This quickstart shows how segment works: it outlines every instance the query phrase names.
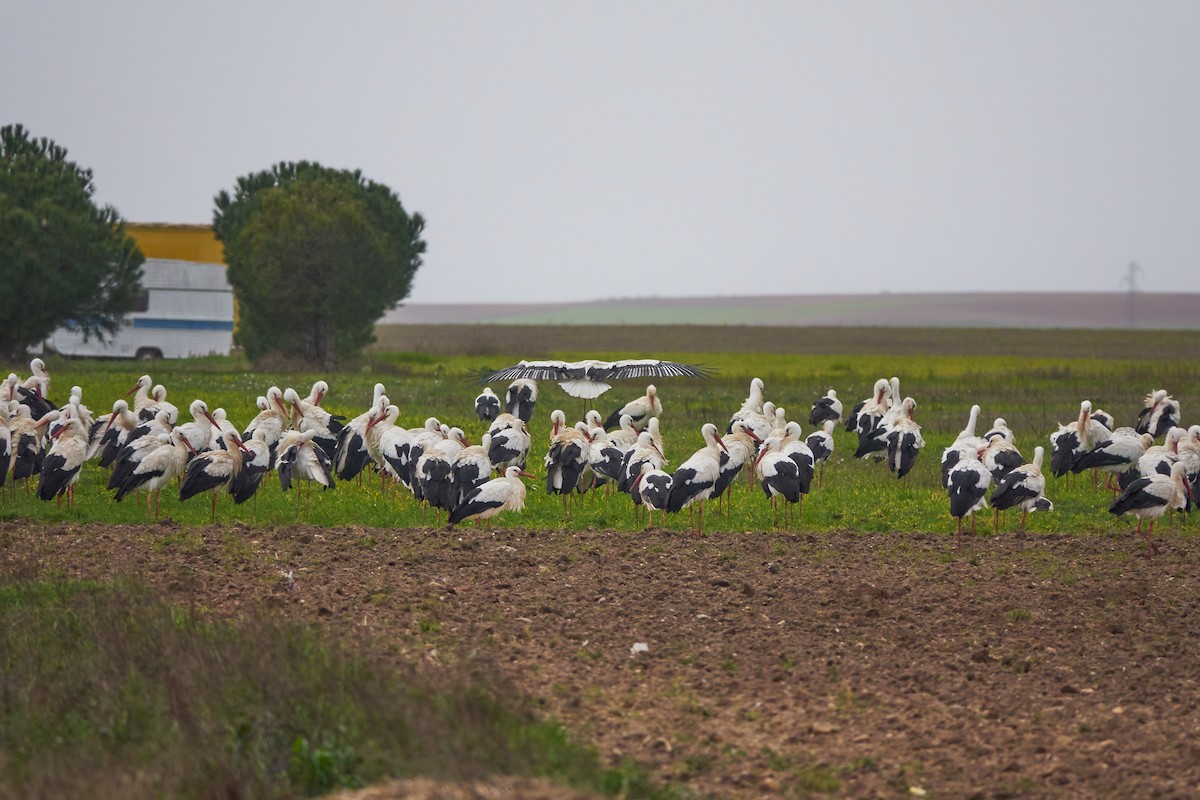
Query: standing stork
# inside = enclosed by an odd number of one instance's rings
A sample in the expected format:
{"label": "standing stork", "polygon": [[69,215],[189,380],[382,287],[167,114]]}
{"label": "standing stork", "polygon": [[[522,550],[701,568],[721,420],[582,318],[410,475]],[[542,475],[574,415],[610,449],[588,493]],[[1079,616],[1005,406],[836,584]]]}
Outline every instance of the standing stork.
{"label": "standing stork", "polygon": [[546,489],[548,494],[558,494],[562,496],[564,516],[567,512],[567,498],[579,487],[580,479],[589,463],[590,449],[590,440],[586,432],[584,423],[579,423],[574,427],[565,427],[565,413],[556,409],[552,414],[553,431],[548,452],[544,460],[546,471]]}
{"label": "standing stork", "polygon": [[720,454],[728,452],[713,423],[705,423],[700,430],[706,444],[676,469],[672,476],[670,493],[667,499],[667,512],[676,513],[686,507],[698,506],[699,520],[696,530],[702,536],[703,514],[703,502],[710,497],[720,473]]}
{"label": "standing stork", "polygon": [[886,440],[889,470],[896,473],[898,479],[904,478],[910,471],[920,450],[924,447],[925,443],[921,434],[921,426],[914,421],[915,402],[912,397],[905,397],[899,406],[900,414],[890,425]]}
{"label": "standing stork", "polygon": [[505,401],[506,412],[527,423],[532,420],[538,395],[538,389],[536,381],[530,378],[517,378],[510,383],[506,390]]}
{"label": "standing stork", "polygon": [[837,397],[837,392],[831,388],[826,395],[815,402],[810,410],[809,423],[815,426],[821,426],[827,421],[832,421],[835,425],[841,419],[843,408],[841,401]]}
{"label": "standing stork", "polygon": [[230,478],[229,489],[236,506],[255,496],[262,480],[271,467],[272,459],[271,449],[266,440],[266,433],[262,428],[256,430],[251,438],[242,442],[244,450],[241,469]]}
{"label": "standing stork", "polygon": [[[318,433],[315,429],[304,431],[289,431],[284,434],[279,443],[277,454],[277,468],[282,490],[288,491],[294,481],[301,480],[308,484],[308,493],[305,498],[306,506],[311,492],[311,483],[315,482],[321,485],[324,490],[335,488],[336,484],[331,471],[331,462],[325,450],[313,441]],[[300,501],[300,491],[298,486],[296,492],[298,510]]]}
{"label": "standing stork", "polygon": [[470,492],[459,505],[450,512],[448,522],[450,526],[474,519],[485,520],[490,528],[490,519],[505,510],[516,511],[523,511],[526,494],[526,488],[520,479],[523,477],[532,478],[536,477],[514,465],[506,468],[504,476],[487,482]]}
{"label": "standing stork", "polygon": [[339,433],[333,460],[335,475],[342,481],[349,480],[359,475],[366,465],[373,461],[366,439],[366,432],[373,419],[386,412],[387,404],[383,384],[376,383],[371,406],[364,412],[347,422]]}
{"label": "standing stork", "polygon": [[1054,506],[1044,495],[1045,479],[1041,469],[1044,457],[1044,448],[1040,445],[1035,447],[1033,461],[1016,467],[998,481],[990,497],[994,513],[993,531],[997,530],[999,512],[1014,507],[1020,508],[1022,512],[1020,524],[1020,531],[1025,532],[1027,514],[1031,511],[1043,510],[1052,511]]}
{"label": "standing stork", "polygon": [[463,447],[453,459],[451,472],[455,495],[454,508],[460,507],[470,493],[491,479],[493,468],[488,455],[491,447],[491,436],[486,433],[481,436],[480,444]]}
{"label": "standing stork", "polygon": [[475,411],[480,421],[489,423],[495,420],[500,413],[500,400],[490,387],[485,387],[481,393],[475,399]]}
{"label": "standing stork", "polygon": [[635,426],[651,417],[662,416],[662,403],[658,396],[656,387],[652,384],[646,387],[645,395],[630,401],[614,412],[606,419],[603,426],[606,430],[610,430],[618,425],[623,415],[628,415]]}
{"label": "standing stork", "polygon": [[977,452],[987,446],[987,441],[976,435],[976,426],[981,409],[977,404],[971,406],[967,424],[959,433],[953,443],[943,451],[941,462],[941,479],[943,487],[948,489],[949,483],[949,473],[963,457]]}
{"label": "standing stork", "polygon": [[1181,422],[1181,415],[1180,404],[1163,389],[1159,389],[1147,394],[1145,401],[1145,406],[1139,415],[1135,428],[1138,433],[1149,433],[1155,438],[1165,435],[1171,427],[1180,426]]}
{"label": "standing stork", "polygon": [[44,458],[39,480],[38,495],[44,501],[48,501],[52,498],[58,498],[60,506],[62,495],[66,493],[68,510],[74,506],[74,488],[79,476],[81,467],[87,456],[87,435],[83,423],[76,417],[70,417],[54,432],[54,441]]}
{"label": "standing stork", "polygon": [[302,432],[311,430],[314,434],[311,441],[325,451],[326,461],[332,461],[336,449],[338,436],[343,426],[341,421],[345,418],[334,415],[317,405],[299,397],[295,389],[289,388],[284,391],[283,400],[293,408],[292,419],[293,427]]}
{"label": "standing stork", "polygon": [[[150,515],[151,502],[153,498],[154,519],[158,519],[160,490],[183,472],[190,455],[194,455],[194,451],[182,431],[177,428],[161,439],[154,437],[155,447],[136,462],[123,462],[119,455],[112,478],[120,478],[119,485],[113,487],[110,479],[110,488],[116,488],[115,500],[120,501],[128,494],[138,489],[147,489],[147,517]],[[121,468],[124,463],[133,464],[127,469]]]}
{"label": "standing stork", "polygon": [[790,527],[790,509],[792,505],[800,503],[802,497],[799,467],[796,462],[780,451],[782,439],[777,437],[771,437],[755,461],[755,471],[765,495],[770,499],[773,511],[773,525],[778,525],[778,498],[783,497],[787,504],[785,508],[785,527]]}
{"label": "standing stork", "polygon": [[765,383],[759,378],[755,377],[751,381],[748,396],[738,411],[731,416],[727,428],[727,433],[732,433],[733,424],[739,420],[744,420],[753,415],[759,415],[763,414]]}
{"label": "standing stork", "polygon": [[[1186,507],[1188,499],[1195,501],[1190,483],[1185,480],[1185,465],[1177,462],[1172,465],[1169,477],[1157,474],[1135,480],[1118,496],[1109,509],[1110,513],[1120,515],[1131,513],[1138,517],[1137,533],[1143,535],[1147,542],[1149,557],[1159,550],[1151,538],[1154,522],[1166,512],[1168,508],[1182,510]],[[1142,522],[1145,517],[1150,519],[1149,531],[1142,532]]]}
{"label": "standing stork", "polygon": [[179,498],[181,503],[199,494],[207,492],[211,497],[211,509],[210,522],[215,523],[215,512],[218,493],[223,489],[229,488],[232,492],[232,481],[242,472],[244,455],[252,455],[245,446],[236,431],[229,430],[221,432],[221,438],[224,448],[217,448],[201,454],[190,461],[186,467],[180,487]]}
{"label": "standing stork", "polygon": [[838,421],[827,419],[823,424],[823,428],[808,435],[805,441],[813,455],[814,463],[818,468],[818,486],[823,486],[823,473],[825,465],[829,460],[834,451],[834,439],[832,433]]}
{"label": "standing stork", "polygon": [[947,488],[949,496],[951,513],[957,520],[956,543],[961,547],[962,520],[969,513],[972,519],[971,534],[975,534],[975,512],[987,507],[986,494],[992,480],[992,474],[982,462],[983,448],[975,451],[967,450],[961,451],[961,457],[949,471]]}
{"label": "standing stork", "polygon": [[652,461],[642,461],[640,467],[631,482],[629,492],[635,505],[635,511],[644,506],[648,511],[648,528],[653,528],[653,511],[660,510],[662,518],[661,524],[665,526],[665,516],[673,477],[654,465]]}

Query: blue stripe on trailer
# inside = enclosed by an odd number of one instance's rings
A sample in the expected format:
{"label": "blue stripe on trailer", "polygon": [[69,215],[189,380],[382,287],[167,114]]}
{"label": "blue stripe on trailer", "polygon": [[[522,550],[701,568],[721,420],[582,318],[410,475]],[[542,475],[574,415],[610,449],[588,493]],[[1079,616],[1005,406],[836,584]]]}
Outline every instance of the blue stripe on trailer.
{"label": "blue stripe on trailer", "polygon": [[133,318],[131,327],[136,328],[186,330],[206,330],[233,331],[233,321],[154,318]]}

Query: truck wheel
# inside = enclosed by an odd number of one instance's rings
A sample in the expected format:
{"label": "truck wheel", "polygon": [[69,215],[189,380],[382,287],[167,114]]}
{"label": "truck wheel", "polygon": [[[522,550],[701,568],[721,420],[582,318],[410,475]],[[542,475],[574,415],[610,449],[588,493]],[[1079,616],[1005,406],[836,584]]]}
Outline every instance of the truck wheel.
{"label": "truck wheel", "polygon": [[156,348],[140,348],[136,353],[136,360],[146,362],[162,358],[162,352]]}

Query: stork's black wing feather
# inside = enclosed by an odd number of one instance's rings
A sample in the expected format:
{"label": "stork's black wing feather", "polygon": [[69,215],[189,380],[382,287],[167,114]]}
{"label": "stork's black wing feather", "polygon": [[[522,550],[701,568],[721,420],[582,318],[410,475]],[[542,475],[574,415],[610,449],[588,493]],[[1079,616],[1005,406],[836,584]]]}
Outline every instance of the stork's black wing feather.
{"label": "stork's black wing feather", "polygon": [[517,364],[494,372],[480,371],[479,382],[483,384],[521,379],[546,380],[567,380],[567,371],[565,362],[541,361],[539,362],[521,362]]}

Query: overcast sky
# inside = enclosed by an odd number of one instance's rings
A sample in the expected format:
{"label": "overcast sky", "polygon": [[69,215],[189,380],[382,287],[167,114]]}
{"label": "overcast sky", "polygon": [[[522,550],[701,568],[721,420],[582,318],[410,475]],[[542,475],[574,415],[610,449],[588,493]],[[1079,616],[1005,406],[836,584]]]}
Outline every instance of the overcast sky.
{"label": "overcast sky", "polygon": [[1142,289],[1200,291],[1200,2],[1057,0],[974,2],[551,2],[58,2],[8,3],[0,36],[0,122],[17,122],[66,146],[75,160],[94,169],[99,198],[133,221],[211,222],[213,196],[240,176],[284,160],[311,159],[333,167],[360,168],[426,217],[428,252],[410,299],[415,302],[553,301],[625,296],[909,291],[1116,290],[1130,260],[1143,265]]}

